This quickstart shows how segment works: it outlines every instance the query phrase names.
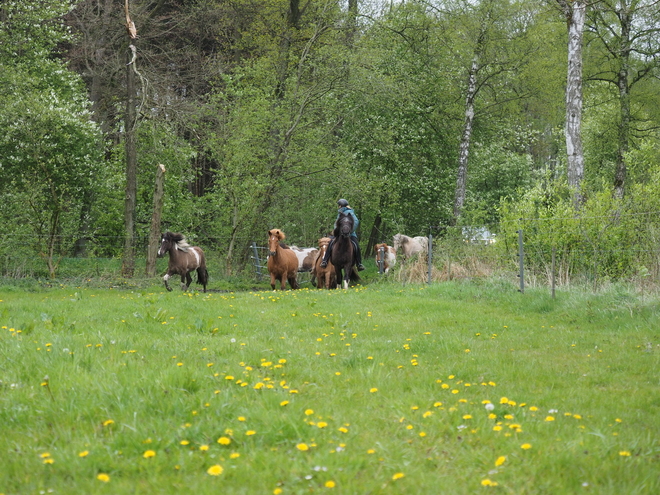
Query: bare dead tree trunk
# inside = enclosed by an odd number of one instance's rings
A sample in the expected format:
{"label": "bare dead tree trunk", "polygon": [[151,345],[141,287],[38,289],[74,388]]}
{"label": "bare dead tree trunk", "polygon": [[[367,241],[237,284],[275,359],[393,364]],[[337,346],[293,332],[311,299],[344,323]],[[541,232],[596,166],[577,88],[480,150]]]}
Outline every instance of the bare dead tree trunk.
{"label": "bare dead tree trunk", "polygon": [[161,164],[157,166],[156,172],[152,218],[151,220],[145,275],[152,277],[156,275],[156,261],[161,232],[160,228],[164,197],[165,166]]}
{"label": "bare dead tree trunk", "polygon": [[127,53],[126,78],[127,94],[125,120],[126,185],[125,192],[125,206],[124,210],[125,238],[122,268],[123,277],[131,278],[134,274],[135,266],[135,228],[137,185],[137,158],[135,130],[136,126],[136,91],[135,70],[136,48],[134,44],[137,37],[136,29],[129,15],[129,1],[125,0],[126,27],[129,35],[129,49]]}
{"label": "bare dead tree trunk", "polygon": [[583,98],[582,85],[582,57],[583,35],[586,13],[586,4],[584,0],[557,0],[563,11],[567,22],[568,34],[568,61],[566,97],[565,135],[567,151],[567,167],[568,183],[573,192],[573,202],[576,209],[582,204],[583,199],[581,190],[584,173],[584,157],[581,136],[581,125]]}

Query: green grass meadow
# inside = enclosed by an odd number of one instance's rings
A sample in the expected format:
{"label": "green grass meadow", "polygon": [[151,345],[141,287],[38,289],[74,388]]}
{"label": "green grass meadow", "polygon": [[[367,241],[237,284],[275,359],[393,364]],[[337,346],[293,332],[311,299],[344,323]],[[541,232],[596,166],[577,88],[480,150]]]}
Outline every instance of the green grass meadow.
{"label": "green grass meadow", "polygon": [[492,281],[415,285],[376,283],[343,291],[324,290],[167,293],[161,285],[130,290],[86,287],[0,288],[0,494],[78,493],[369,494],[439,494],[505,493],[520,494],[660,494],[660,303],[657,297],[614,288],[601,293],[559,292],[553,301],[547,290],[533,289],[521,294],[509,283]]}

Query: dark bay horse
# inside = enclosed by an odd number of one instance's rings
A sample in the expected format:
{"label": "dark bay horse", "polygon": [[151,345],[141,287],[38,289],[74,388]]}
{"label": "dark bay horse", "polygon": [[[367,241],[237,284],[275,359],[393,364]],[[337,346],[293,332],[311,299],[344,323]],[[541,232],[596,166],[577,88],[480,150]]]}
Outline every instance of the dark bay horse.
{"label": "dark bay horse", "polygon": [[280,229],[272,229],[268,231],[269,237],[268,243],[269,247],[269,256],[267,266],[270,274],[272,290],[275,290],[276,280],[280,280],[281,290],[285,290],[285,282],[287,279],[292,289],[298,289],[297,277],[298,267],[298,259],[294,251],[284,244],[280,242],[285,239],[285,235]]}
{"label": "dark bay horse", "polygon": [[162,257],[169,252],[169,262],[167,272],[163,278],[165,286],[168,291],[172,290],[168,283],[169,278],[175,274],[181,275],[182,290],[187,290],[191,283],[192,279],[190,272],[197,269],[197,282],[203,286],[203,291],[206,292],[206,288],[208,281],[208,274],[203,250],[198,247],[190,246],[186,241],[183,235],[178,233],[167,232],[163,235],[160,247],[158,251],[158,257]]}
{"label": "dark bay horse", "polygon": [[336,278],[338,284],[343,280],[342,285],[344,289],[348,289],[349,282],[358,282],[360,278],[354,268],[356,263],[355,254],[356,249],[351,238],[354,222],[353,217],[348,213],[342,212],[336,222],[336,227],[333,233],[335,239],[331,256],[331,261],[335,268]]}

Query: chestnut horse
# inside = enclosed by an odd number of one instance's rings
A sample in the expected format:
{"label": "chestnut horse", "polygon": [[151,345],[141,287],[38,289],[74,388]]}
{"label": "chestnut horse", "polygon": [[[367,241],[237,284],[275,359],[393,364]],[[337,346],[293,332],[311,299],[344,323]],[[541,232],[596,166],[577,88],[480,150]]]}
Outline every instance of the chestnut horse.
{"label": "chestnut horse", "polygon": [[319,238],[319,246],[318,253],[312,273],[316,277],[317,283],[317,288],[321,289],[325,288],[330,289],[334,289],[337,287],[337,283],[335,269],[332,263],[329,260],[327,268],[322,268],[320,265],[326,252],[331,239],[328,237]]}
{"label": "chestnut horse", "polygon": [[187,290],[191,283],[192,279],[190,272],[197,269],[197,282],[203,286],[203,291],[206,292],[206,288],[208,281],[208,272],[206,268],[205,258],[203,250],[198,247],[190,246],[186,241],[184,236],[178,233],[166,232],[162,237],[161,245],[158,251],[158,257],[162,257],[169,252],[169,262],[167,272],[163,278],[165,286],[168,291],[172,290],[168,283],[169,278],[175,274],[181,275],[182,290]]}
{"label": "chestnut horse", "polygon": [[358,282],[360,278],[354,268],[356,263],[355,254],[356,249],[353,243],[352,236],[354,221],[352,216],[348,213],[342,211],[336,221],[336,226],[333,234],[335,239],[331,255],[331,261],[335,268],[336,277],[338,285],[342,281],[342,287],[348,290],[349,282]]}
{"label": "chestnut horse", "polygon": [[281,290],[285,290],[285,282],[287,279],[292,289],[298,289],[297,277],[298,267],[298,259],[294,251],[284,244],[280,242],[285,239],[285,235],[280,229],[272,229],[268,231],[269,237],[269,256],[267,266],[270,274],[272,290],[275,290],[276,280],[280,280],[281,284]]}

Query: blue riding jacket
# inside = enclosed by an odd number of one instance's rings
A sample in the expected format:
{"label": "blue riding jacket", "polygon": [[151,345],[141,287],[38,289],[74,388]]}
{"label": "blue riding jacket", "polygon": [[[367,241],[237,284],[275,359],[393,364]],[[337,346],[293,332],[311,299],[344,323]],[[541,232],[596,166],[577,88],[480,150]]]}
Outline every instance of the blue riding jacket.
{"label": "blue riding jacket", "polygon": [[341,213],[345,213],[346,212],[350,214],[353,218],[354,223],[352,233],[351,231],[351,236],[357,238],[356,230],[359,224],[359,221],[353,209],[347,206],[348,207],[343,207],[339,208],[337,217],[334,225],[336,229],[337,225],[337,221],[340,217]]}

